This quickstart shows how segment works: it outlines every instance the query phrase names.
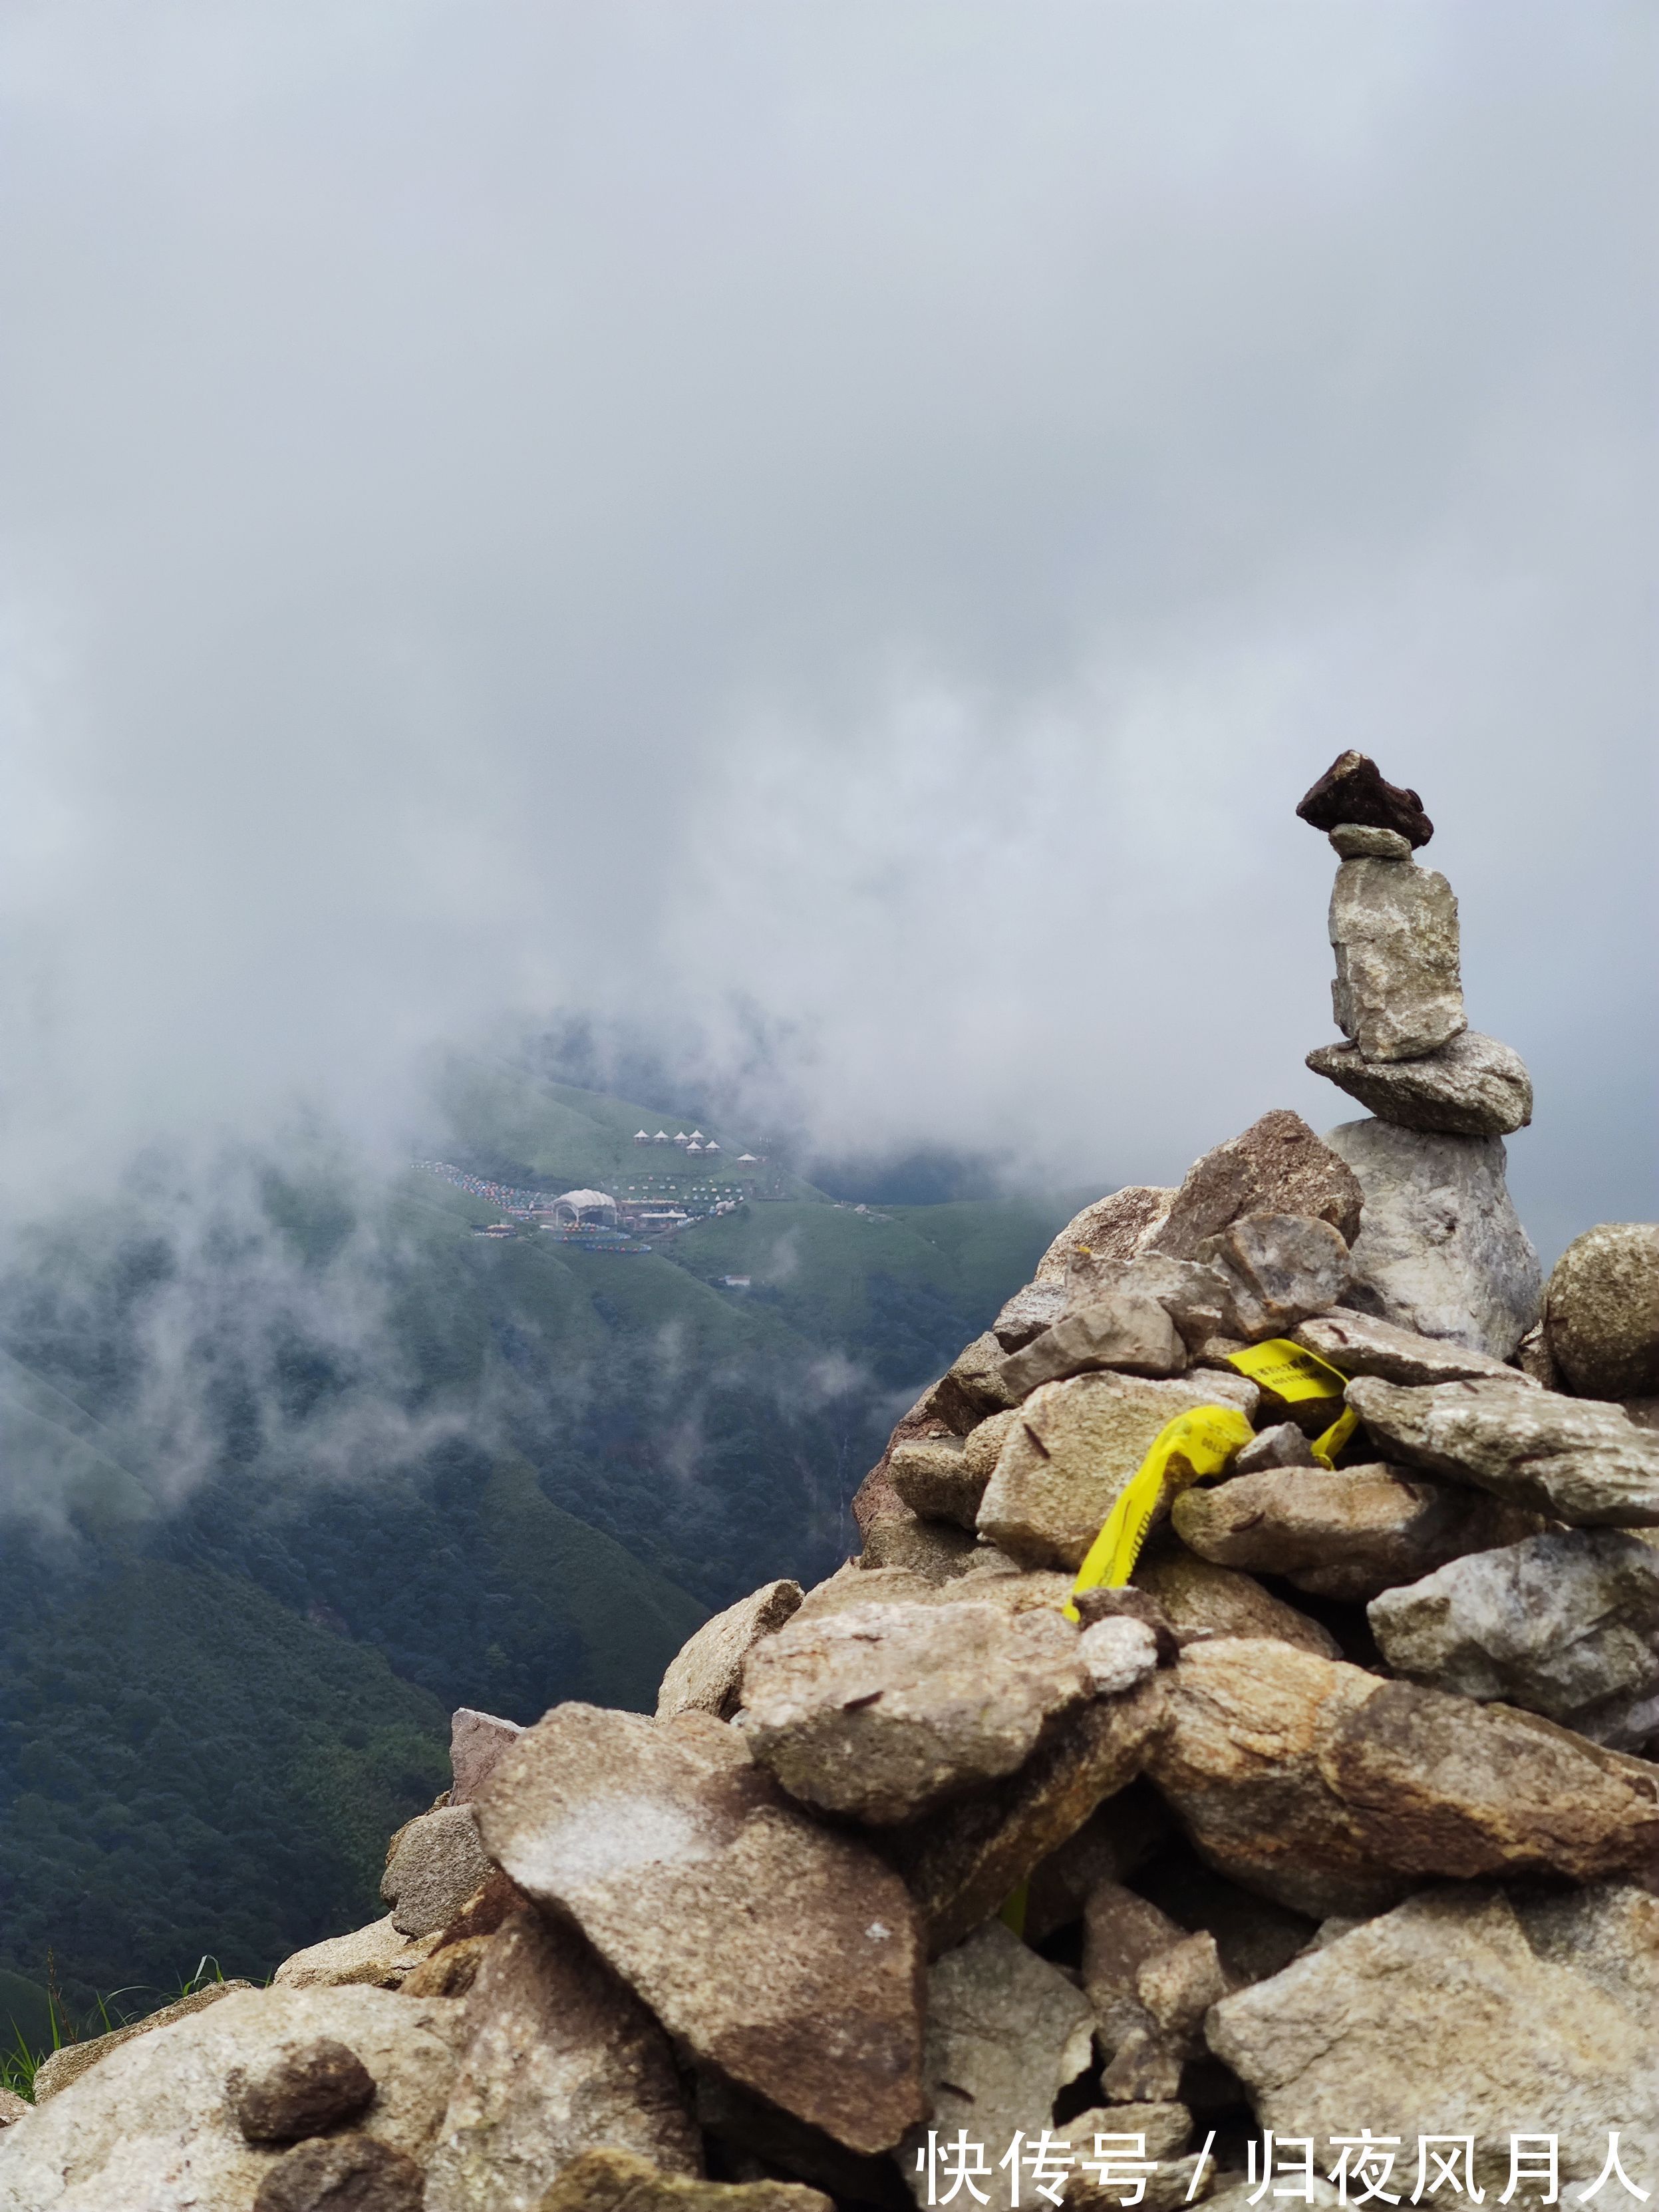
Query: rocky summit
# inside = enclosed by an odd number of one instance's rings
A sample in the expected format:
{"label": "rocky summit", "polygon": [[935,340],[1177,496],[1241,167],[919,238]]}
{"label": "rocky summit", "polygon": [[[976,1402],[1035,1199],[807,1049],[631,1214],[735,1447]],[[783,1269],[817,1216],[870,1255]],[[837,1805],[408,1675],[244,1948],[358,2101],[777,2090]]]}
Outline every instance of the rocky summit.
{"label": "rocky summit", "polygon": [[1467,1026],[1451,886],[1414,858],[1433,831],[1419,798],[1346,753],[1297,808],[1338,856],[1330,918],[1337,1029],[1308,1063],[1370,1111],[1322,1135],[1286,1109],[1215,1145],[1176,1187],[1110,1193],[1067,1224],[1023,1288],[908,1409],[854,1501],[860,1550],[815,1589],[775,1578],[700,1627],[665,1671],[653,1717],[569,1702],[525,1728],[469,1709],[454,1715],[450,1790],[389,1841],[380,1920],[296,1954],[266,1989],[219,1984],[51,2060],[0,2112],[1,2212],[890,2212],[927,2204],[1238,2209],[1268,2203],[1647,2203],[1659,2173],[1659,1226],[1588,1226],[1546,1282],[1505,1188],[1505,1140],[1531,1120],[1531,1082],[1513,1050]]}

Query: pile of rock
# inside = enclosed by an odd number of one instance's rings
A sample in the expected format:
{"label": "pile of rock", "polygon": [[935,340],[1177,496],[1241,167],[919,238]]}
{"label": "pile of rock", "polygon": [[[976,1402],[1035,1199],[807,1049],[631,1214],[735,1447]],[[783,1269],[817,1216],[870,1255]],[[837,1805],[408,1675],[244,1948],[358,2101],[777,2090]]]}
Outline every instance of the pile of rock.
{"label": "pile of rock", "polygon": [[[1240,2206],[1273,2193],[1327,2204],[1370,2175],[1388,2203],[1438,2191],[1541,2205],[1596,2184],[1616,2130],[1620,2175],[1659,2188],[1659,1229],[1605,1225],[1577,1241],[1544,1286],[1504,1191],[1502,1133],[1524,1121],[1516,1083],[1463,1028],[1450,892],[1409,858],[1429,832],[1417,800],[1346,756],[1304,805],[1340,842],[1338,1012],[1354,1059],[1328,1071],[1383,1117],[1319,1136],[1280,1111],[1200,1159],[1177,1190],[1121,1190],[1067,1225],[1024,1289],[907,1414],[854,1501],[863,1550],[817,1589],[775,1582],[701,1628],[668,1670],[655,1717],[566,1704],[529,1727],[458,1713],[448,1796],[392,1840],[384,1921],[290,1959],[268,1990],[235,1990],[43,2077],[41,2103],[0,2137],[0,2212],[212,2206],[268,2212],[811,2212],[930,2203]],[[1175,1415],[1219,1405],[1251,1434],[1214,1481],[1169,1484],[1129,1587],[1073,1590],[1104,1518]],[[1325,1365],[1334,1395],[1301,1399],[1249,1349],[1285,1339]],[[1358,1421],[1340,1452],[1313,1445],[1344,1401]]]}

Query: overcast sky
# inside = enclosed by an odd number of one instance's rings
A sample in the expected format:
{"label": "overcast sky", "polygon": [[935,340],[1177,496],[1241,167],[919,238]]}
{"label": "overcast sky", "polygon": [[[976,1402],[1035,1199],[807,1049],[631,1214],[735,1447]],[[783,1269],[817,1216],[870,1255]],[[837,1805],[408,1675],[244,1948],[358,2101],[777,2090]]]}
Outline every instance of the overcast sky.
{"label": "overcast sky", "polygon": [[1517,1198],[1547,1250],[1596,1218],[1659,1216],[1654,1121],[1656,21],[1651,6],[1480,0],[11,0],[0,15],[4,319],[0,1170],[14,1194],[103,1167],[157,1129],[264,1124],[307,1093],[388,1147],[415,1121],[411,1066],[431,1044],[572,1006],[765,1062],[760,1110],[796,1104],[825,1142],[1007,1148],[1039,1178],[1159,1181],[1272,1104],[1328,1125],[1358,1111],[1300,1065],[1328,1036],[1328,846],[1291,815],[1304,786],[1350,744],[1423,793],[1462,908],[1470,1016],[1532,1064],[1539,1119],[1510,1148]]}

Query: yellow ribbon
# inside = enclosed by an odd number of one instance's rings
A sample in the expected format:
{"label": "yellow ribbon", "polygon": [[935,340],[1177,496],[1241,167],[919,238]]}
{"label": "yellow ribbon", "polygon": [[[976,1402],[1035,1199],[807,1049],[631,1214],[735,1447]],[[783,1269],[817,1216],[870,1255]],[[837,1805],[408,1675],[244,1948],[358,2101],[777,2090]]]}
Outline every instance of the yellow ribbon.
{"label": "yellow ribbon", "polygon": [[[1173,1419],[1158,1433],[1139,1468],[1115,1503],[1082,1565],[1073,1587],[1073,1597],[1091,1587],[1124,1587],[1130,1579],[1149,1527],[1168,1484],[1171,1489],[1182,1489],[1202,1476],[1218,1474],[1255,1433],[1249,1421],[1237,1408],[1215,1404],[1193,1409]],[[1073,1620],[1079,1617],[1073,1602],[1063,1609]]]}
{"label": "yellow ribbon", "polygon": [[1227,1355],[1227,1363],[1247,1378],[1288,1403],[1342,1395],[1347,1378],[1316,1355],[1288,1340],[1273,1338]]}

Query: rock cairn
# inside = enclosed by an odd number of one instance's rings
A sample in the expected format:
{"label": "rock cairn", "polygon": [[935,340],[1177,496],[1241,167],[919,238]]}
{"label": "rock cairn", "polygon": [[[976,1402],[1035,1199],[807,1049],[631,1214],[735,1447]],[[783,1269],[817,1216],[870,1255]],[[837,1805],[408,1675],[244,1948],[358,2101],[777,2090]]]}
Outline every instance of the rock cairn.
{"label": "rock cairn", "polygon": [[[526,1729],[469,1711],[454,1717],[453,1790],[391,1842],[380,1922],[292,1957],[265,1990],[232,1984],[52,2061],[0,2138],[0,2212],[824,2212],[928,2203],[1240,2208],[1267,2201],[1643,2202],[1659,2170],[1659,1228],[1604,1224],[1577,1239],[1544,1285],[1504,1186],[1504,1139],[1530,1112],[1520,1061],[1464,1026],[1452,893],[1412,858],[1431,832],[1419,801],[1345,754],[1298,810],[1336,845],[1337,1045],[1311,1060],[1375,1113],[1324,1137],[1279,1110],[1198,1160],[1178,1189],[1121,1189],[1068,1224],[1025,1286],[907,1413],[854,1500],[861,1552],[814,1590],[773,1582],[702,1627],[668,1669],[655,1717],[568,1703]],[[1215,1480],[1174,1457],[1128,1583],[1079,1588],[1085,1558],[1169,1424],[1204,1409],[1236,1438]]]}

